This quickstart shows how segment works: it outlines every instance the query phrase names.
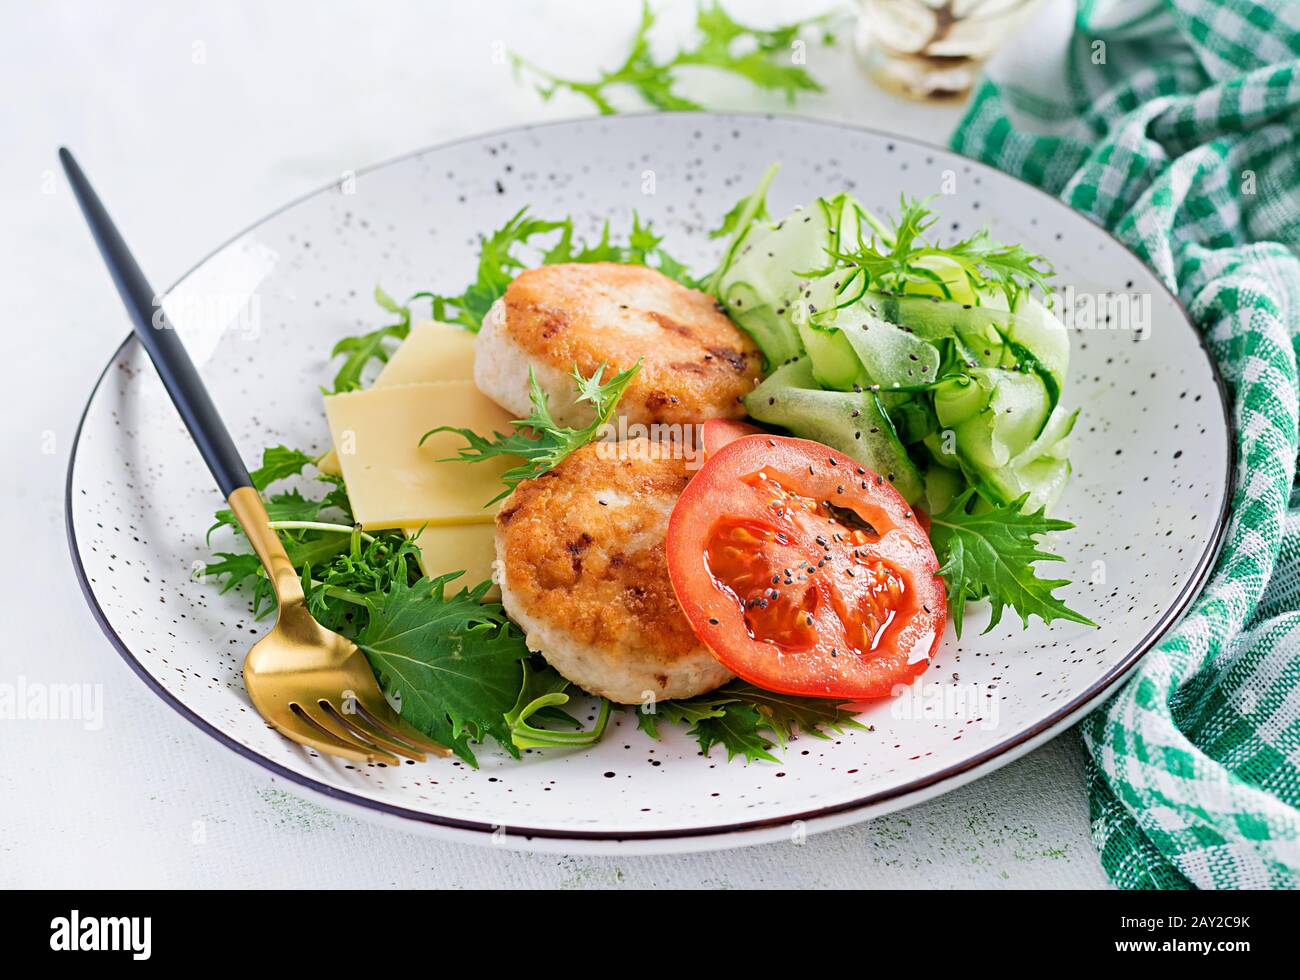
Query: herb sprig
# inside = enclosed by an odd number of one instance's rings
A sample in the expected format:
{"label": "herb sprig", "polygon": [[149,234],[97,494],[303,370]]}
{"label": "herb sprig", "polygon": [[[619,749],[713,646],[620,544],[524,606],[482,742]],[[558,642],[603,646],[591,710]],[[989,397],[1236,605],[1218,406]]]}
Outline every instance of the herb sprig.
{"label": "herb sprig", "polygon": [[652,711],[645,707],[635,708],[639,728],[653,738],[660,739],[659,722],[689,726],[688,734],[697,740],[706,757],[714,745],[722,745],[729,761],[740,755],[748,762],[759,761],[780,762],[771,750],[777,747],[784,748],[797,732],[821,739],[849,729],[870,730],[856,720],[843,701],[779,694],[736,680],[715,691],[689,699],[658,702]]}
{"label": "herb sprig", "polygon": [[387,361],[394,341],[400,342],[408,336],[411,324],[411,312],[408,306],[400,304],[376,285],[374,292],[375,301],[384,309],[398,317],[396,322],[358,335],[343,338],[336,343],[330,353],[331,359],[342,356],[344,360],[336,372],[332,389],[324,390],[324,394],[337,394],[361,388],[364,370],[376,359],[382,363]]}
{"label": "herb sprig", "polygon": [[966,602],[988,598],[993,611],[986,633],[997,625],[1006,606],[1014,608],[1027,629],[1030,615],[1037,615],[1046,623],[1061,619],[1092,626],[1097,625],[1052,594],[1056,588],[1067,585],[1069,581],[1038,578],[1032,565],[1040,561],[1058,561],[1063,559],[1038,547],[1036,535],[1074,528],[1070,522],[1046,517],[1042,512],[1026,514],[1021,509],[1028,495],[1008,505],[993,505],[987,510],[972,509],[976,492],[972,487],[956,498],[945,512],[932,516],[930,537],[941,564],[938,574],[946,581],[950,617],[960,638]]}
{"label": "herb sprig", "polygon": [[522,662],[530,656],[519,628],[509,621],[500,605],[483,601],[490,582],[449,596],[446,587],[460,572],[431,579],[418,579],[413,585],[394,579],[385,590],[367,596],[368,616],[366,625],[354,638],[368,658],[385,691],[400,704],[402,717],[473,765],[477,763],[469,743],[490,736],[515,757],[519,756],[505,715],[513,708],[521,688]]}
{"label": "herb sprig", "polygon": [[865,212],[859,212],[862,222],[873,230],[869,238],[860,236],[855,250],[833,253],[835,261],[863,272],[863,287],[886,292],[904,292],[909,284],[936,287],[945,298],[953,297],[948,283],[940,273],[926,264],[926,260],[941,259],[955,264],[972,292],[1000,290],[1011,307],[1022,292],[1036,285],[1047,295],[1053,290],[1048,281],[1054,272],[1047,259],[1018,245],[1004,245],[993,240],[986,228],[947,246],[924,238],[939,219],[929,206],[929,200],[900,199],[899,217],[888,232],[873,223]]}
{"label": "herb sprig", "polygon": [[626,388],[641,367],[639,360],[636,365],[602,382],[606,367],[603,362],[590,377],[585,377],[575,364],[572,375],[577,393],[576,401],[590,404],[594,411],[592,421],[580,428],[561,426],[556,422],[550,410],[548,396],[537,381],[534,371],[530,367],[530,397],[532,412],[527,418],[514,421],[515,430],[507,435],[496,431],[489,439],[467,428],[443,426],[431,430],[422,437],[421,445],[432,435],[443,432],[453,432],[463,437],[468,444],[453,460],[479,462],[502,456],[520,457],[525,461],[501,474],[505,488],[489,505],[506,497],[522,481],[535,478],[552,469],[571,453],[595,439],[609,422]]}
{"label": "herb sprig", "polygon": [[[612,236],[610,221],[604,222],[599,238],[592,244],[577,237],[572,217],[545,219],[530,215],[527,208],[522,208],[508,219],[506,223],[482,239],[474,280],[460,294],[442,294],[430,291],[416,292],[410,300],[429,300],[433,320],[458,324],[476,333],[492,305],[505,294],[507,288],[520,271],[534,265],[605,262],[643,265],[660,271],[679,282],[692,284],[686,266],[671,256],[662,246],[662,238],[634,210],[631,227],[622,242]],[[530,260],[522,250],[536,238],[557,234],[557,238]]]}
{"label": "herb sprig", "polygon": [[791,104],[800,93],[824,91],[822,85],[796,60],[794,44],[804,33],[819,34],[822,45],[829,46],[836,40],[830,26],[839,15],[833,12],[798,20],[768,30],[743,25],[728,14],[716,0],[697,7],[695,43],[662,60],[655,56],[649,36],[656,19],[648,0],[643,0],[641,18],[626,58],[617,67],[602,72],[591,81],[561,77],[512,52],[510,58],[517,77],[532,75],[537,79],[534,86],[544,100],[550,100],[557,92],[568,91],[586,98],[603,115],[619,111],[610,94],[613,89],[624,87],[634,90],[647,105],[660,110],[700,110],[703,106],[678,92],[681,68],[717,69],[745,79],[761,90],[781,92]]}

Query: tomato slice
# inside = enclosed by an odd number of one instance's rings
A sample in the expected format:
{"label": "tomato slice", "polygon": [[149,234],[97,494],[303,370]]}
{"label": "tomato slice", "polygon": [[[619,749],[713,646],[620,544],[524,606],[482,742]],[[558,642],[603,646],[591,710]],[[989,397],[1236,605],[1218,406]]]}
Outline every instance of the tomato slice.
{"label": "tomato slice", "polygon": [[730,419],[714,418],[702,423],[702,440],[706,458],[714,453],[723,446],[744,436],[765,433],[762,429],[749,423]]}
{"label": "tomato slice", "polygon": [[666,542],[668,570],[675,594],[699,638],[724,666],[751,683],[779,693],[863,700],[888,696],[926,670],[946,624],[946,597],[933,548],[905,500],[884,479],[845,455],[808,439],[748,434],[713,451],[680,496],[670,518]]}

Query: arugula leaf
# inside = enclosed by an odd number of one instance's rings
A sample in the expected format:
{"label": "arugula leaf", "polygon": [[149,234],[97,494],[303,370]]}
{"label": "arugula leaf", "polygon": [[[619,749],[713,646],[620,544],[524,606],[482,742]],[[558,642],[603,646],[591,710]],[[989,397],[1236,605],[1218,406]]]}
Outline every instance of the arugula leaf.
{"label": "arugula leaf", "polygon": [[602,71],[593,82],[564,78],[539,67],[513,52],[509,55],[517,77],[529,72],[539,80],[533,85],[544,100],[550,100],[558,91],[567,90],[588,99],[602,115],[619,111],[610,99],[610,89],[620,86],[631,87],[648,105],[661,110],[697,110],[704,107],[677,92],[680,68],[701,67],[728,72],[745,79],[761,89],[781,91],[791,103],[799,93],[823,91],[822,86],[790,56],[795,39],[812,28],[820,29],[822,44],[830,46],[835,39],[828,26],[838,15],[833,12],[794,21],[773,29],[759,29],[743,25],[730,16],[716,0],[697,9],[695,43],[663,61],[657,60],[648,37],[656,19],[648,1],[643,0],[641,18],[626,58],[615,69]]}
{"label": "arugula leaf", "polygon": [[222,595],[251,579],[253,586],[253,603],[255,615],[259,615],[265,604],[273,602],[273,592],[270,581],[266,578],[260,559],[253,553],[240,553],[218,552],[213,557],[222,560],[206,563],[199,574],[203,578],[213,576],[217,581]]}
{"label": "arugula leaf", "polygon": [[[290,561],[304,575],[304,588],[312,614],[325,626],[350,634],[365,624],[364,593],[385,590],[394,578],[411,583],[420,577],[416,546],[398,529],[366,534],[354,525],[349,501],[341,477],[322,474],[316,479],[331,486],[322,498],[309,498],[297,489],[262,496],[270,524],[276,529]],[[202,573],[216,577],[223,593],[252,580],[252,609],[258,619],[275,609],[273,592],[255,553],[217,552]],[[265,449],[261,466],[250,475],[259,490],[276,481],[299,474],[316,456],[281,445]],[[207,537],[226,526],[242,538],[242,530],[229,507],[218,510]]]}
{"label": "arugula leaf", "polygon": [[523,665],[523,682],[514,707],[504,715],[513,743],[518,749],[556,747],[580,747],[594,745],[603,737],[610,713],[610,702],[602,697],[598,718],[590,731],[558,731],[540,728],[528,723],[531,717],[558,716],[561,723],[581,729],[581,725],[575,719],[558,709],[570,700],[567,690],[571,683],[552,668],[544,664],[538,670],[525,661]]}
{"label": "arugula leaf", "polygon": [[1020,293],[1036,285],[1047,295],[1053,290],[1047,279],[1055,273],[1049,261],[1019,245],[1004,245],[993,240],[986,227],[968,238],[946,246],[928,242],[923,237],[936,223],[939,217],[927,206],[933,198],[908,200],[905,196],[900,199],[900,214],[890,230],[882,231],[879,221],[865,212],[859,211],[863,224],[873,230],[870,240],[860,237],[855,251],[833,253],[835,259],[864,273],[863,289],[874,288],[887,292],[903,292],[909,283],[937,286],[945,297],[951,298],[951,292],[940,274],[923,264],[925,259],[942,258],[956,264],[973,290],[999,290],[1005,295],[1009,306],[1013,306]]}
{"label": "arugula leaf", "polygon": [[802,697],[777,693],[737,680],[722,689],[740,700],[753,706],[762,719],[764,728],[772,733],[783,748],[797,731],[826,741],[831,737],[828,733],[840,733],[849,729],[868,730],[843,706],[849,702],[832,699]]}
{"label": "arugula leaf", "polygon": [[385,592],[365,596],[370,618],[355,642],[366,654],[386,693],[400,701],[400,716],[437,741],[449,746],[466,763],[477,766],[469,741],[481,741],[489,734],[515,757],[519,755],[505,716],[514,709],[522,684],[522,661],[530,657],[521,632],[507,618],[499,605],[482,603],[489,582],[449,597],[445,593],[446,584],[455,574],[432,579],[422,579],[411,585],[395,580]]}
{"label": "arugula leaf", "polygon": [[426,291],[417,292],[410,298],[430,300],[433,320],[458,324],[476,333],[492,305],[503,296],[516,275],[531,264],[518,252],[535,238],[559,232],[557,240],[539,254],[540,264],[611,262],[642,265],[653,268],[686,285],[695,285],[686,267],[663,248],[661,236],[655,235],[649,222],[643,223],[635,210],[627,244],[620,244],[612,239],[609,221],[604,223],[599,241],[589,245],[576,237],[572,218],[546,219],[530,216],[527,208],[521,208],[501,227],[482,239],[475,278],[460,294],[447,295]]}
{"label": "arugula leaf", "polygon": [[330,533],[324,531],[330,525],[317,525],[318,532],[301,540],[290,539],[285,543],[290,559],[302,573],[308,608],[315,619],[327,628],[352,636],[365,627],[369,615],[368,595],[390,592],[396,584],[411,584],[420,578],[417,544],[400,532],[393,531],[364,534],[358,527],[335,526]]}
{"label": "arugula leaf", "polygon": [[633,210],[633,223],[625,246],[611,240],[609,221],[604,222],[599,240],[592,246],[579,241],[575,245],[572,219],[561,221],[562,233],[560,239],[542,255],[542,264],[609,262],[621,264],[635,264],[652,268],[685,285],[694,286],[696,281],[691,278],[685,265],[674,258],[662,247],[663,237],[655,234],[651,222],[642,223],[638,213]]}
{"label": "arugula leaf", "polygon": [[653,712],[643,706],[636,709],[638,727],[652,738],[658,740],[660,736],[658,725],[661,720],[670,724],[687,726],[692,728],[705,719],[723,717],[727,703],[732,703],[729,699],[707,695],[702,695],[689,700],[670,700],[655,703]]}
{"label": "arugula leaf", "polygon": [[536,236],[564,229],[568,222],[535,218],[529,215],[526,208],[521,208],[501,227],[482,239],[475,280],[459,295],[444,295],[426,291],[413,294],[412,299],[422,298],[432,301],[432,319],[442,322],[457,323],[474,332],[480,329],[483,319],[495,301],[502,296],[518,271],[525,268],[525,262],[513,252],[517,246],[525,245]]}
{"label": "arugula leaf", "polygon": [[720,744],[726,749],[728,763],[737,756],[743,756],[747,763],[761,760],[776,763],[782,761],[768,750],[772,747],[772,740],[762,734],[765,728],[762,717],[755,706],[737,702],[726,704],[719,716],[702,719],[688,732],[699,741],[704,756],[708,756],[713,745]]}
{"label": "arugula leaf", "polygon": [[988,598],[993,611],[986,633],[999,623],[1005,605],[1015,609],[1027,629],[1030,615],[1037,615],[1047,624],[1058,618],[1096,627],[1091,620],[1068,607],[1051,593],[1069,581],[1037,578],[1032,564],[1039,561],[1060,561],[1061,557],[1038,549],[1035,535],[1073,528],[1073,524],[1063,520],[1048,518],[1040,511],[1030,515],[1020,511],[1027,495],[1008,505],[995,505],[981,513],[969,513],[975,489],[967,489],[941,514],[931,516],[931,540],[942,565],[937,573],[945,579],[948,594],[949,614],[960,638],[965,602]]}
{"label": "arugula leaf", "polygon": [[714,745],[721,744],[727,752],[728,761],[739,755],[751,762],[758,760],[780,762],[770,751],[775,743],[784,747],[797,731],[823,739],[830,738],[828,732],[841,732],[850,728],[864,728],[844,706],[849,702],[779,694],[758,688],[744,681],[736,680],[713,692],[689,699],[658,702],[653,712],[637,709],[638,727],[653,738],[659,739],[659,722],[689,726],[688,734],[697,740],[706,756]]}
{"label": "arugula leaf", "polygon": [[299,475],[305,466],[316,463],[316,457],[295,449],[282,445],[264,449],[261,466],[251,472],[250,477],[255,488],[260,491],[265,489],[271,483],[292,476]]}
{"label": "arugula leaf", "polygon": [[468,443],[453,460],[479,462],[503,455],[523,457],[525,462],[506,471],[501,477],[506,488],[486,505],[502,500],[523,480],[535,478],[555,467],[570,453],[592,441],[609,422],[625,389],[640,368],[639,360],[633,367],[617,374],[607,381],[600,381],[607,367],[603,362],[590,377],[584,377],[576,365],[573,372],[578,401],[585,401],[594,406],[595,416],[589,424],[579,429],[559,426],[550,413],[549,400],[530,367],[530,400],[534,409],[528,418],[514,421],[515,429],[510,435],[494,432],[490,440],[467,428],[440,426],[422,436],[421,443],[435,433],[450,431],[461,435]]}
{"label": "arugula leaf", "polygon": [[[319,516],[323,506],[323,501],[307,498],[299,491],[295,489],[264,497],[264,504],[270,521],[314,521]],[[210,541],[213,532],[224,526],[230,527],[238,533],[243,534],[231,508],[222,508],[215,512],[215,523],[208,529],[207,536]]]}
{"label": "arugula leaf", "polygon": [[399,317],[397,322],[359,335],[342,338],[332,348],[330,358],[344,356],[344,361],[336,373],[332,390],[322,389],[324,394],[337,394],[360,388],[364,370],[373,361],[387,362],[390,355],[390,346],[387,342],[390,338],[399,341],[404,340],[409,333],[411,322],[410,306],[400,305],[377,285],[373,295],[380,306]]}

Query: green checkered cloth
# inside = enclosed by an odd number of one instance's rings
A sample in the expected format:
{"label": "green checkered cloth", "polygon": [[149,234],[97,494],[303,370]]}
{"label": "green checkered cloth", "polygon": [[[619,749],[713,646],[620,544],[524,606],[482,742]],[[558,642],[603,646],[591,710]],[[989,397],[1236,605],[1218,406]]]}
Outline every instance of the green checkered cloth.
{"label": "green checkered cloth", "polygon": [[[1108,875],[1123,888],[1293,888],[1300,882],[1300,499],[1294,485],[1297,450],[1297,353],[1300,311],[1300,0],[1080,0],[1074,22],[1040,13],[1032,45],[1011,44],[991,65],[952,141],[954,148],[1043,187],[1112,231],[1176,291],[1205,335],[1231,390],[1239,469],[1225,545],[1210,582],[1187,616],[1144,660],[1121,691],[1080,725],[1087,751],[1093,837]],[[1056,23],[1059,58],[1049,51]]]}

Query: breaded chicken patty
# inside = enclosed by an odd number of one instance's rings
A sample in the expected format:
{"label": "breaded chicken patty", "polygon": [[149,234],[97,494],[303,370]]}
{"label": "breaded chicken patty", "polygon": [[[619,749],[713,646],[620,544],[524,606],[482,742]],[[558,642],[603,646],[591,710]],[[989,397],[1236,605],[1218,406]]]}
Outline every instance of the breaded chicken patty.
{"label": "breaded chicken patty", "polygon": [[486,315],[475,346],[475,381],[482,392],[522,419],[530,413],[529,368],[548,395],[551,409],[560,424],[579,426],[592,419],[592,406],[574,399],[573,367],[589,378],[603,362],[607,366],[605,379],[642,361],[641,368],[624,393],[618,411],[631,423],[692,423],[714,418],[738,418],[746,415],[741,399],[753,389],[761,372],[761,355],[756,346],[704,293],[681,285],[659,272],[642,266],[608,263],[547,265],[522,272]]}
{"label": "breaded chicken patty", "polygon": [[496,576],[506,612],[525,631],[529,648],[541,653],[556,670],[583,689],[621,703],[689,697],[712,690],[733,677],[698,640],[676,600],[666,568],[665,536],[669,515],[689,476],[683,459],[654,459],[653,444],[643,438],[619,444],[595,443],[580,448],[544,476],[521,483],[505,501],[496,519]]}

